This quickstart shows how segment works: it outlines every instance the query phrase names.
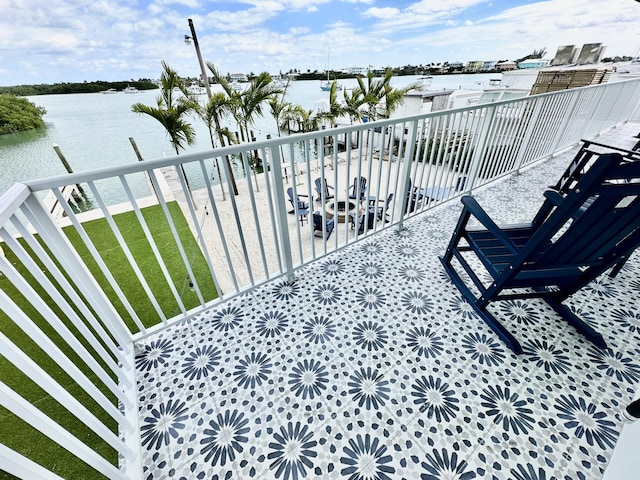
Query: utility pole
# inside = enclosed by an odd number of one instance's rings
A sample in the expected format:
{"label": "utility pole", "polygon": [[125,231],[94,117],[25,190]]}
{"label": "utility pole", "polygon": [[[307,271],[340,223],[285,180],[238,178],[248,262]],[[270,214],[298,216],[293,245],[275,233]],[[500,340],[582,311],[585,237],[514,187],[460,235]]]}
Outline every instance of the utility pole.
{"label": "utility pole", "polygon": [[[191,33],[191,37],[185,35],[185,43],[189,43],[190,40],[193,40],[200,66],[202,78],[204,82],[209,101],[212,97],[212,94],[207,74],[205,69],[205,65],[201,54],[194,25],[192,19],[188,19],[188,22]],[[238,195],[238,192],[229,157],[227,154],[225,158],[227,164],[228,172],[231,181],[231,185],[234,195]],[[220,176],[220,184],[224,200],[224,192],[222,178]],[[223,138],[220,138],[221,146],[224,146]]]}
{"label": "utility pole", "polygon": [[200,50],[195,30],[192,19],[188,19],[188,23],[190,28],[191,33],[191,37],[185,36],[185,42],[189,43],[188,40],[193,40],[200,66],[202,78],[203,82],[204,82],[208,98],[211,98],[212,96],[211,90],[207,74],[206,73],[205,66]]}

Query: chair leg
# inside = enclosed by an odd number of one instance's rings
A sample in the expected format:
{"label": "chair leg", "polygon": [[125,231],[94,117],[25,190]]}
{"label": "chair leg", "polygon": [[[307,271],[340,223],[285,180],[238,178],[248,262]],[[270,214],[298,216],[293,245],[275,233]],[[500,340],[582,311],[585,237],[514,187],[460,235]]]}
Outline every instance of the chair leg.
{"label": "chair leg", "polygon": [[602,349],[608,348],[601,334],[596,331],[590,326],[577,316],[567,307],[551,298],[545,297],[544,300],[566,321],[570,324],[596,346]]}
{"label": "chair leg", "polygon": [[449,277],[482,320],[484,321],[515,354],[519,354],[523,353],[522,347],[513,335],[494,317],[484,309],[479,307],[476,302],[473,292],[469,289],[450,263],[451,257],[448,261],[444,257],[439,257],[442,264]]}
{"label": "chair leg", "polygon": [[625,257],[625,258],[621,260],[616,264],[613,267],[609,273],[609,277],[612,278],[616,277],[623,267],[628,259],[628,257]]}

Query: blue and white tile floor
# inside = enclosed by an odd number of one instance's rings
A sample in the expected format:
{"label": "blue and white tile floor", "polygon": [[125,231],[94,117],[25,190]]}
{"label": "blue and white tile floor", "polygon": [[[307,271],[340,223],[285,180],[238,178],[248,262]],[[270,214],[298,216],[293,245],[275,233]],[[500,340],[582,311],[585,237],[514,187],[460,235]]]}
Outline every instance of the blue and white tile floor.
{"label": "blue and white tile floor", "polygon": [[[458,200],[411,219],[403,232],[387,231],[368,237],[349,248],[326,257],[301,270],[295,283],[273,282],[146,340],[143,354],[137,358],[139,406],[146,479],[299,479],[303,478],[394,479],[469,479],[564,480],[601,478],[623,424],[621,410],[632,397],[640,378],[640,263],[637,254],[614,280],[605,275],[570,300],[571,307],[603,334],[611,349],[597,350],[541,302],[510,301],[494,307],[502,320],[522,342],[526,353],[516,357],[474,314],[444,273],[436,256],[444,250],[460,211]],[[529,220],[541,202],[544,187],[554,183],[573,155],[573,150],[477,194],[480,203],[504,223]],[[604,142],[629,137],[639,130],[637,123],[600,139]]]}

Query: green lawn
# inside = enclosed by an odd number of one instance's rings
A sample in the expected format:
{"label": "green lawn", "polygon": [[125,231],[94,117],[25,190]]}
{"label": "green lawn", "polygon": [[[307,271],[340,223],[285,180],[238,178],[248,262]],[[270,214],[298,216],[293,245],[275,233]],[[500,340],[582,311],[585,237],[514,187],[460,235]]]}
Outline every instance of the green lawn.
{"label": "green lawn", "polygon": [[[0,407],[1,442],[66,478],[72,479],[101,478],[98,474],[27,424],[4,409]],[[158,315],[135,276],[124,254],[104,219],[85,222],[83,226],[139,317],[146,327],[159,323]],[[19,371],[0,354],[0,379],[56,421],[99,452],[104,457],[117,465],[117,454],[105,443],[50,397],[34,382]],[[117,224],[162,310],[168,318],[179,313],[179,309],[134,213],[130,212],[113,217]],[[189,289],[185,281],[187,273],[161,207],[156,206],[143,209],[143,214],[176,288],[180,292],[187,310],[199,304],[196,294]],[[86,395],[69,375],[60,368],[36,345],[27,338],[16,324],[0,311],[1,331],[74,395],[101,420],[107,421],[108,415]],[[207,301],[218,296],[204,258],[177,204],[172,202],[169,208],[197,281]],[[2,289],[96,384],[101,384],[89,371],[83,361],[72,353],[55,331],[16,288],[2,275],[0,282]],[[132,331],[138,331],[133,322],[103,277],[73,228],[69,226],[64,231]],[[8,259],[24,274],[25,269],[6,246],[2,245]],[[30,279],[36,291],[47,300],[47,295],[34,279]],[[0,478],[11,478],[8,474],[0,473]],[[55,310],[61,318],[66,318],[61,311]]]}

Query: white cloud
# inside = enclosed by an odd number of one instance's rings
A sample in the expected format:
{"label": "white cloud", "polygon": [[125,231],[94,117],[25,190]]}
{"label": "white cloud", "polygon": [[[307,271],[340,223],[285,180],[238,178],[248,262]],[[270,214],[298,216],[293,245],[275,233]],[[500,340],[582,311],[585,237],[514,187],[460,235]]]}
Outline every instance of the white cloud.
{"label": "white cloud", "polygon": [[383,19],[388,19],[396,16],[400,13],[399,9],[391,7],[377,8],[379,7],[373,7],[368,9],[363,12],[363,16],[367,17],[371,17]]}
{"label": "white cloud", "polygon": [[194,76],[199,73],[193,47],[184,45],[183,34],[189,34],[186,18],[193,18],[203,55],[226,71],[258,71],[274,69],[325,69],[327,60],[327,50],[330,46],[332,68],[360,65],[398,65],[427,63],[432,61],[517,58],[545,46],[552,57],[558,45],[602,42],[608,46],[605,55],[630,54],[640,46],[640,4],[631,0],[607,0],[606,8],[590,0],[510,0],[523,5],[507,8],[482,0],[432,0],[416,1],[402,8],[392,0],[300,0],[258,0],[236,1],[229,10],[230,3],[213,0],[153,0],[142,8],[133,0],[0,0],[0,85],[100,79],[122,79],[159,76],[161,60],[165,60],[181,74]]}

